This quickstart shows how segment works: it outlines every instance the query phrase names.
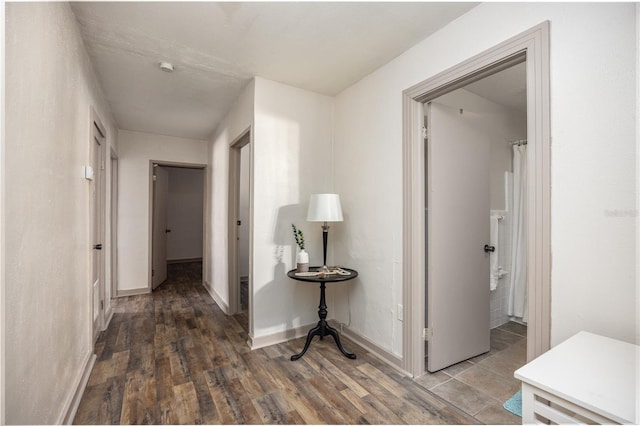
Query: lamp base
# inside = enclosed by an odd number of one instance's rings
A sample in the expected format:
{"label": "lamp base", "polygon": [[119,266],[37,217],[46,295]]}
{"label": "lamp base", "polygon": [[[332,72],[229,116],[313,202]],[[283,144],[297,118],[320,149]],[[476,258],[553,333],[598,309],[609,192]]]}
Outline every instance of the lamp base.
{"label": "lamp base", "polygon": [[323,231],[323,265],[319,270],[320,273],[325,273],[325,274],[329,272],[329,270],[326,264],[327,262],[327,249],[328,235],[328,231],[330,227],[327,224],[325,221],[322,227]]}

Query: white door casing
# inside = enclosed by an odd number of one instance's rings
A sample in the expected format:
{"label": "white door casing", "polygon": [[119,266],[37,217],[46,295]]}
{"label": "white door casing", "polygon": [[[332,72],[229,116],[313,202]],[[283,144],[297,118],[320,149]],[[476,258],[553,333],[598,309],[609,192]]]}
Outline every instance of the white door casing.
{"label": "white door casing", "polygon": [[167,209],[168,187],[168,174],[167,170],[160,166],[154,167],[153,196],[153,223],[152,227],[153,231],[152,252],[152,288],[155,289],[167,279]]}
{"label": "white door casing", "polygon": [[92,109],[91,128],[91,142],[90,151],[93,174],[91,185],[91,271],[91,288],[92,336],[94,343],[102,329],[104,321],[104,252],[103,248],[104,238],[104,160],[106,141],[106,131]]}
{"label": "white door casing", "polygon": [[403,91],[403,324],[403,369],[414,376],[420,376],[424,371],[424,342],[422,337],[425,321],[424,295],[425,283],[424,261],[425,257],[424,184],[424,140],[422,134],[424,119],[423,104],[455,89],[520,62],[526,56],[527,94],[527,131],[528,149],[527,168],[531,173],[527,191],[527,227],[528,231],[527,250],[527,277],[529,317],[527,339],[527,356],[528,362],[548,350],[550,346],[551,229],[550,140],[550,78],[549,21],[544,22]]}
{"label": "white door casing", "polygon": [[111,281],[108,287],[110,290],[105,300],[105,313],[106,323],[108,323],[113,311],[111,300],[117,293],[117,233],[118,223],[117,219],[118,203],[118,160],[116,152],[111,147],[110,158],[110,235],[110,250],[109,255],[111,260],[110,264],[111,270]]}
{"label": "white door casing", "polygon": [[427,148],[428,236],[427,252],[428,260],[428,301],[427,314],[430,339],[427,345],[428,354],[427,369],[434,372],[488,351],[490,347],[489,314],[489,254],[484,251],[484,245],[489,243],[489,187],[490,139],[477,130],[478,115],[433,102],[427,106],[429,133]]}
{"label": "white door casing", "polygon": [[[251,126],[242,131],[230,144],[229,155],[229,166],[228,233],[228,243],[229,299],[228,314],[238,313],[240,309],[240,283],[239,250],[239,234],[240,230],[237,222],[240,218],[240,193],[241,149],[252,142]],[[253,168],[253,150],[250,144],[249,148],[248,175],[248,220],[246,224],[248,239],[248,316],[249,342],[253,340],[253,312],[252,293],[253,289],[251,272],[253,260],[252,252],[253,248],[253,196],[252,192]]]}

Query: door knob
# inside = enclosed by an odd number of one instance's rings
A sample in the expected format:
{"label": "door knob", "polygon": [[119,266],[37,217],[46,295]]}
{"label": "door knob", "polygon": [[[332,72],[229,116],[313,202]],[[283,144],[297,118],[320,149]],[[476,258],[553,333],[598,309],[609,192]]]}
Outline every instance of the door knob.
{"label": "door knob", "polygon": [[102,244],[97,244],[93,246],[93,249],[100,250],[102,250]]}
{"label": "door knob", "polygon": [[171,231],[171,229],[165,229],[165,233],[170,233]]}
{"label": "door knob", "polygon": [[484,251],[487,252],[495,252],[495,248],[494,246],[486,245],[484,247]]}

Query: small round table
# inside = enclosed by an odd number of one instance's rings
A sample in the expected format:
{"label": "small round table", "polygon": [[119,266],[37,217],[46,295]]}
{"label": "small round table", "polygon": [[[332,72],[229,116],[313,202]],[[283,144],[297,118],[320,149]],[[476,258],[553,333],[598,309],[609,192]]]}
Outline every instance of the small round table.
{"label": "small round table", "polygon": [[[340,351],[349,359],[356,359],[356,355],[348,352],[342,346],[339,335],[337,330],[329,325],[326,320],[327,314],[327,308],[325,298],[325,284],[327,283],[348,281],[357,277],[359,272],[346,268],[340,268],[343,270],[349,272],[349,275],[340,275],[336,274],[326,275],[325,279],[317,276],[296,276],[297,269],[290,270],[286,276],[295,280],[316,283],[320,283],[320,301],[318,315],[320,320],[315,327],[308,332],[307,338],[303,350],[298,354],[291,356],[291,362],[300,359],[306,352],[309,347],[313,337],[318,335],[322,341],[324,336],[331,335],[334,339]],[[310,267],[309,272],[317,272],[320,267]]]}

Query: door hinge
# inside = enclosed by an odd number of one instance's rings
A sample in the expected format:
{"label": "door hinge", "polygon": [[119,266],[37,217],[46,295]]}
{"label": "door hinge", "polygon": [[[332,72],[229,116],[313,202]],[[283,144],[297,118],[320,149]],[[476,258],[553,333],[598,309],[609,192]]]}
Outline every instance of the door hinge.
{"label": "door hinge", "polygon": [[103,310],[104,310],[104,302],[102,299],[100,302],[100,309]]}
{"label": "door hinge", "polygon": [[431,340],[433,336],[433,332],[432,328],[424,328],[423,331],[423,337],[424,341],[429,341]]}
{"label": "door hinge", "polygon": [[423,139],[426,140],[428,139],[427,127],[425,126],[422,127]]}
{"label": "door hinge", "polygon": [[152,269],[152,277],[155,276],[155,270]]}
{"label": "door hinge", "polygon": [[103,161],[102,160],[100,168],[101,170],[105,170],[105,162]]}

